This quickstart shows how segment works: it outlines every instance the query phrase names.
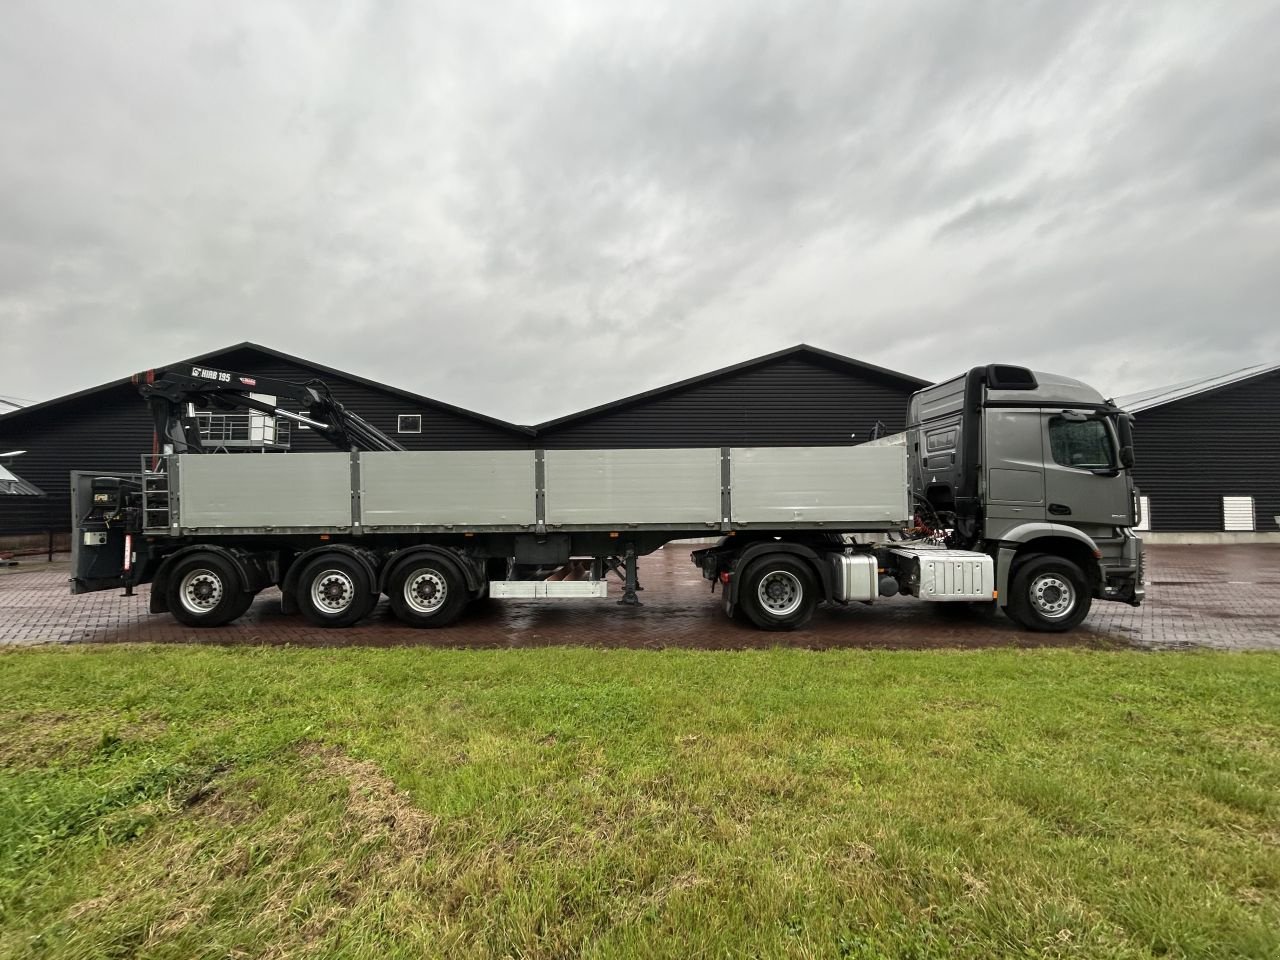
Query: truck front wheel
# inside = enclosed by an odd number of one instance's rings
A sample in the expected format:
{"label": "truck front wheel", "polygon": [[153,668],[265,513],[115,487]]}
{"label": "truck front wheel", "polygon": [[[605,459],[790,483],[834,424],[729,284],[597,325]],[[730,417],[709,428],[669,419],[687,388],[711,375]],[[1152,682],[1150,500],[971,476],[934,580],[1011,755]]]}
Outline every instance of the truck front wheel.
{"label": "truck front wheel", "polygon": [[225,625],[240,617],[251,605],[255,594],[243,591],[238,573],[230,561],[213,553],[198,553],[179,559],[167,577],[167,607],[179,622],[191,627],[213,627]]}
{"label": "truck front wheel", "polygon": [[1078,565],[1068,559],[1047,555],[1036,555],[1026,559],[1015,568],[1007,611],[1015,621],[1030,630],[1040,632],[1063,632],[1078,626],[1089,613],[1093,599],[1085,577]]}
{"label": "truck front wheel", "polygon": [[812,572],[805,562],[790,556],[780,555],[773,557],[766,557],[751,564],[740,587],[738,602],[748,619],[759,629],[781,631],[798,629],[810,620],[817,603],[817,590]]}

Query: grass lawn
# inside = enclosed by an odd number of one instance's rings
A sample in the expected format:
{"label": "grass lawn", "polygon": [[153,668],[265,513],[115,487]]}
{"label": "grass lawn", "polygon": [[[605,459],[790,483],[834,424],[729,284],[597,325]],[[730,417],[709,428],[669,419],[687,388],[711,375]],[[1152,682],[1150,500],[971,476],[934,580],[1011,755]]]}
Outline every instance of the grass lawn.
{"label": "grass lawn", "polygon": [[495,651],[165,647],[84,647],[0,653],[0,957],[725,957],[1280,957],[1280,656],[1051,650],[905,653],[770,651],[732,653],[574,649]]}

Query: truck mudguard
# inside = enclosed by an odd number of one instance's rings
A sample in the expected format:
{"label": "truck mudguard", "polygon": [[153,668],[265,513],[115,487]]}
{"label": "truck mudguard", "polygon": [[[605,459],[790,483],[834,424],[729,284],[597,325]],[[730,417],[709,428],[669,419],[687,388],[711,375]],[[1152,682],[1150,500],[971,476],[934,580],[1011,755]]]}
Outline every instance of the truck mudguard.
{"label": "truck mudguard", "polygon": [[[1001,536],[997,567],[997,604],[1002,608],[1007,605],[1010,574],[1013,560],[1019,548],[1040,538],[1053,537],[1078,541],[1096,557],[1098,553],[1097,545],[1089,536],[1076,528],[1042,521],[1033,521],[1013,527]],[[1005,544],[1017,544],[1012,547]]]}
{"label": "truck mudguard", "polygon": [[823,562],[817,552],[804,544],[769,539],[754,542],[744,547],[735,559],[734,566],[735,573],[726,588],[728,592],[728,604],[732,607],[737,605],[739,584],[742,578],[738,575],[738,571],[744,571],[752,561],[759,557],[771,554],[789,554],[801,557],[807,560],[812,568],[824,593],[822,599],[830,600],[833,594],[833,576],[831,564]]}

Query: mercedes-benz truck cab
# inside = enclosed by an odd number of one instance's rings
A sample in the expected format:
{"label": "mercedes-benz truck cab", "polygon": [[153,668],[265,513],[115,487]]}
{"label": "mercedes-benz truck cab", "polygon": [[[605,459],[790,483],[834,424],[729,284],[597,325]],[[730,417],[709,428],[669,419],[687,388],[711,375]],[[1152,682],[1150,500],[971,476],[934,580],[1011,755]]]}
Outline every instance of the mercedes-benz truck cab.
{"label": "mercedes-benz truck cab", "polygon": [[1034,629],[1067,629],[1084,619],[1094,598],[1137,603],[1142,600],[1141,541],[1134,534],[1138,499],[1132,476],[1134,461],[1131,418],[1093,388],[1075,379],[993,364],[918,392],[910,403],[908,437],[912,489],[926,524],[948,531],[949,545],[988,553],[996,560],[997,602],[1014,619]]}

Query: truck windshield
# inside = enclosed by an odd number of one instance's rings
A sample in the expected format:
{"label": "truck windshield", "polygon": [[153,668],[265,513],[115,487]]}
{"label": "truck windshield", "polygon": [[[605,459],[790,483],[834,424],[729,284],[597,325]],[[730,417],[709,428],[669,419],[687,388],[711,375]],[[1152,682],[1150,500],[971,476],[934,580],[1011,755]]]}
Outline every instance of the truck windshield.
{"label": "truck windshield", "polygon": [[1053,458],[1058,464],[1083,469],[1111,469],[1115,467],[1114,454],[1109,432],[1101,419],[1074,420],[1056,416],[1050,418],[1049,425],[1050,446]]}

